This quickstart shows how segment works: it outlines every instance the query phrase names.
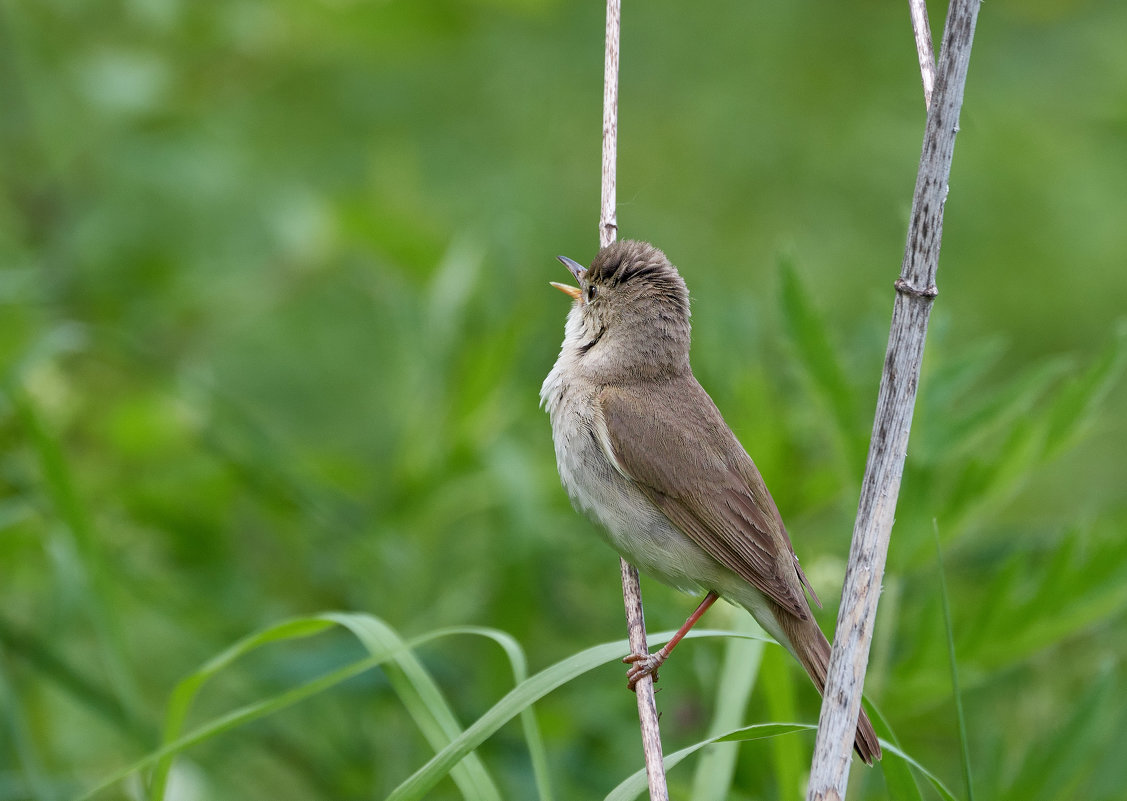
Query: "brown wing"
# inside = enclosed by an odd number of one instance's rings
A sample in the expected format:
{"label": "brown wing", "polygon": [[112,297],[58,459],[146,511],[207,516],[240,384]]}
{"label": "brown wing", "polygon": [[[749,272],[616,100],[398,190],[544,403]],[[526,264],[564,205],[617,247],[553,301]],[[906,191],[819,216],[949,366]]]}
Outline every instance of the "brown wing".
{"label": "brown wing", "polygon": [[756,467],[725,422],[708,395],[691,374],[657,387],[647,384],[647,403],[639,404],[632,386],[607,386],[597,395],[599,437],[613,462],[647,494],[657,507],[680,529],[710,555],[796,616],[806,620],[812,616],[802,589],[804,585],[818,602],[800,567],[776,507]]}

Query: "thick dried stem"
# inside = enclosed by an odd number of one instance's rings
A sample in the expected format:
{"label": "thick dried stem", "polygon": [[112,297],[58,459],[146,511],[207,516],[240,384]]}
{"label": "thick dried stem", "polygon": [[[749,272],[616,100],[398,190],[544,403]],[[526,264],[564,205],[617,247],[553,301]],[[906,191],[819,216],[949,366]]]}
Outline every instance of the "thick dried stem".
{"label": "thick dried stem", "polygon": [[807,796],[808,801],[839,800],[845,796],[854,737],[880,589],[906,453],[930,311],[934,297],[945,200],[971,48],[980,0],[952,0],[944,34],[936,82],[927,120],[904,259],[896,290],[891,328],[871,442],[861,494],[821,712]]}

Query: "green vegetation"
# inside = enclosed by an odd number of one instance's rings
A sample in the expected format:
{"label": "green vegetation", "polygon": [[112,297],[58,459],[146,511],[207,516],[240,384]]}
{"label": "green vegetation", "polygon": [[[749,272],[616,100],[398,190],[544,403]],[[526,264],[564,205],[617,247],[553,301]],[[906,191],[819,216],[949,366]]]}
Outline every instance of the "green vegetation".
{"label": "green vegetation", "polygon": [[[617,559],[566,503],[537,393],[561,342],[566,300],[546,284],[564,277],[555,253],[588,261],[596,245],[603,10],[601,4],[129,0],[7,0],[0,16],[0,799],[145,798],[195,799],[620,798],[641,764],[634,699],[625,689]],[[983,6],[956,151],[935,309],[866,690],[880,734],[894,747],[878,769],[853,768],[854,798],[965,798],[964,745],[977,799],[1122,798],[1127,594],[1127,389],[1125,135],[1127,5],[1111,0],[995,0]],[[621,235],[655,241],[681,269],[694,295],[694,369],[765,474],[832,626],[864,462],[924,118],[907,10],[900,4],[725,3],[704,9],[650,1],[624,9],[619,195]],[[701,631],[663,669],[659,701],[676,799],[798,799],[808,765],[819,699],[787,657],[726,606],[710,612]],[[675,628],[695,602],[643,579],[650,627]],[[953,644],[967,740],[960,741],[948,640]]]}

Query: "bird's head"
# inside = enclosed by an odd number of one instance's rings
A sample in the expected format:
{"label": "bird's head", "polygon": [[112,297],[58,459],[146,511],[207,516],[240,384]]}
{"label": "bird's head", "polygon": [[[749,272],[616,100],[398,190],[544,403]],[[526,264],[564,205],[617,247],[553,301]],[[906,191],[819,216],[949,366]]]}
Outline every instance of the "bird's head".
{"label": "bird's head", "polygon": [[653,375],[687,368],[690,334],[688,290],[678,271],[661,250],[645,242],[623,240],[601,249],[588,269],[567,257],[558,257],[577,279],[578,287],[552,282],[554,286],[575,300],[566,326],[565,347],[571,346],[581,361],[600,365],[600,374],[610,377]]}

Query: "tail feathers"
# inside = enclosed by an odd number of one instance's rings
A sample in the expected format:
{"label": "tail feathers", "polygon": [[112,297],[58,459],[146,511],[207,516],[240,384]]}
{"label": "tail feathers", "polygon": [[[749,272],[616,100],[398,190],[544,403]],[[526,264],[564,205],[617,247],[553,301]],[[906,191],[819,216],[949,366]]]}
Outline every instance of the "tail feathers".
{"label": "tail feathers", "polygon": [[[776,617],[792,645],[791,650],[805,669],[820,693],[824,693],[831,648],[830,644],[813,619],[801,620],[779,608],[776,612]],[[883,755],[873,725],[862,707],[859,712],[854,748],[864,762],[871,765]]]}

